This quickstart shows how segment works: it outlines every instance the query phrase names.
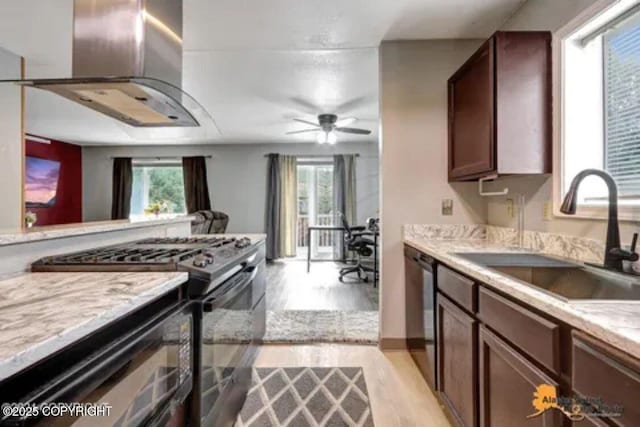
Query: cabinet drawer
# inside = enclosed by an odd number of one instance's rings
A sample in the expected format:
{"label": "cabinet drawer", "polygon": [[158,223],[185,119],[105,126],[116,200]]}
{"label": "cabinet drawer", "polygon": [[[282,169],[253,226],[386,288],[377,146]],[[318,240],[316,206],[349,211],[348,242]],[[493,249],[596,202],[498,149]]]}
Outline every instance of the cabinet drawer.
{"label": "cabinet drawer", "polygon": [[438,290],[444,293],[457,303],[471,312],[475,312],[477,308],[476,285],[473,281],[443,266],[439,265],[437,269],[437,286]]}
{"label": "cabinet drawer", "polygon": [[510,341],[541,364],[555,373],[560,373],[559,343],[559,326],[552,322],[506,299],[487,289],[480,287],[479,292],[479,318],[492,329]]}
{"label": "cabinet drawer", "polygon": [[572,339],[572,381],[574,392],[584,397],[601,398],[606,405],[619,405],[624,408],[621,417],[612,417],[611,421],[616,425],[623,426],[640,426],[640,408],[638,404],[640,397],[640,361],[613,349],[608,348],[594,339],[582,333],[574,331]]}

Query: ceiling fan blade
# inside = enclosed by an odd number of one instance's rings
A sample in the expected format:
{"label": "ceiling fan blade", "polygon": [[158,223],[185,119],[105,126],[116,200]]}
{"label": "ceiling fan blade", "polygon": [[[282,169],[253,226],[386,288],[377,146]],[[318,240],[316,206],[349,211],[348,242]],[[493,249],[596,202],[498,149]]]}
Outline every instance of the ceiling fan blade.
{"label": "ceiling fan blade", "polygon": [[319,127],[321,126],[317,123],[311,122],[306,120],[295,118],[293,118],[293,120],[302,123],[306,124],[316,127],[320,128]]}
{"label": "ceiling fan blade", "polygon": [[354,128],[342,127],[337,127],[336,126],[335,131],[346,133],[356,134],[367,135],[371,134],[370,130]]}
{"label": "ceiling fan blade", "polygon": [[299,134],[303,133],[316,132],[321,131],[320,127],[316,129],[309,129],[294,131],[290,131],[285,133],[286,135]]}
{"label": "ceiling fan blade", "polygon": [[343,127],[351,124],[357,121],[358,119],[354,117],[348,117],[340,119],[335,123],[336,127]]}

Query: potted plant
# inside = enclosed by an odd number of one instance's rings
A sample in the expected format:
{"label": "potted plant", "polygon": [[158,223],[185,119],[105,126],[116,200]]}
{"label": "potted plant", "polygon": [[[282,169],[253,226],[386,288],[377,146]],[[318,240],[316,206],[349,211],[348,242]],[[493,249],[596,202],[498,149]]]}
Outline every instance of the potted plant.
{"label": "potted plant", "polygon": [[148,214],[152,214],[156,216],[157,218],[161,212],[165,212],[168,211],[168,202],[166,201],[157,201],[152,203],[146,208],[145,209],[145,213]]}
{"label": "potted plant", "polygon": [[37,221],[37,214],[31,211],[27,211],[25,214],[25,221],[27,228],[31,228]]}

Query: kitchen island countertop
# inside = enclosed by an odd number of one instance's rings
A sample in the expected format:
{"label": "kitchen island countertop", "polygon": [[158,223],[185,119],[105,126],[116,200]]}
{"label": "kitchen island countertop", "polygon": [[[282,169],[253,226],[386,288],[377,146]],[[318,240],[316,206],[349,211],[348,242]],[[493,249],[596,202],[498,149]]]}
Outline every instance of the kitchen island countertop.
{"label": "kitchen island countertop", "polygon": [[10,245],[86,235],[150,227],[165,226],[175,224],[190,223],[194,220],[192,216],[183,215],[169,218],[146,218],[126,220],[97,221],[47,226],[38,226],[31,228],[16,230],[8,230],[0,229],[0,246],[5,245]]}
{"label": "kitchen island countertop", "polygon": [[28,273],[0,280],[0,376],[0,381],[13,375],[120,318],[168,293],[186,282],[188,277],[187,273],[175,272],[113,273]]}

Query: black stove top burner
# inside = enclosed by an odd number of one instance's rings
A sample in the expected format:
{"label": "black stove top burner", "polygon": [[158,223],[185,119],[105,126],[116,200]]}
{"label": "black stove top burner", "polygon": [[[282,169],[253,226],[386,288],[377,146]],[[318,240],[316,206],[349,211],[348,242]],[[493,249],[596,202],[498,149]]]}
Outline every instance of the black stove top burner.
{"label": "black stove top burner", "polygon": [[203,274],[211,272],[226,262],[243,253],[245,249],[252,245],[251,239],[245,238],[203,236],[199,237],[152,238],[122,244],[43,258],[32,265],[32,271],[180,271],[207,270]]}
{"label": "black stove top burner", "polygon": [[209,237],[205,236],[203,237],[184,237],[162,238],[150,238],[134,242],[137,245],[167,245],[178,244],[182,245],[185,244],[206,244],[210,246],[217,247],[236,241],[236,238]]}

